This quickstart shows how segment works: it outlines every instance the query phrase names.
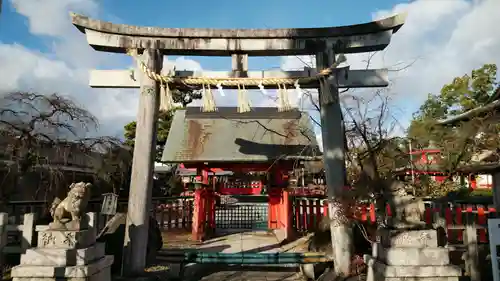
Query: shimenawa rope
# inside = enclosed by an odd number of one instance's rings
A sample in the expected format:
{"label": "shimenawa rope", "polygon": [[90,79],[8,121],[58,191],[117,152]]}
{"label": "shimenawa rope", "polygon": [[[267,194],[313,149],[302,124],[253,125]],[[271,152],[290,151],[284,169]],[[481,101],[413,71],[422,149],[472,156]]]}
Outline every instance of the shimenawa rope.
{"label": "shimenawa rope", "polygon": [[[171,92],[168,85],[172,83],[178,83],[188,85],[193,85],[202,86],[203,94],[203,103],[202,110],[206,112],[216,111],[215,102],[211,90],[211,86],[216,86],[221,93],[223,86],[238,86],[238,112],[246,112],[250,111],[250,103],[246,95],[246,91],[245,86],[257,86],[262,90],[264,85],[278,85],[278,111],[286,111],[292,108],[289,101],[287,93],[286,85],[293,85],[296,90],[300,89],[300,84],[308,83],[318,80],[321,82],[325,82],[326,77],[330,76],[337,67],[346,60],[345,56],[342,54],[337,58],[336,62],[329,67],[322,70],[315,76],[301,77],[275,78],[245,78],[247,77],[236,78],[228,77],[224,78],[202,77],[178,77],[158,74],[150,70],[147,66],[138,56],[136,49],[130,49],[126,53],[135,59],[140,69],[150,78],[160,83],[162,87],[161,99],[162,99],[160,108],[163,110],[170,110],[175,106],[172,99]],[[327,99],[330,97],[322,97]]]}

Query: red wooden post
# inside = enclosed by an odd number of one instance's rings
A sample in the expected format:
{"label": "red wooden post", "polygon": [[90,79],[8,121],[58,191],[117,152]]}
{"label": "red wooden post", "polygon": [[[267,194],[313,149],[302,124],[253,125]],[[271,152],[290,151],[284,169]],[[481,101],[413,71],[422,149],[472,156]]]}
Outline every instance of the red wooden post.
{"label": "red wooden post", "polygon": [[215,229],[215,213],[216,209],[215,202],[215,191],[212,189],[208,190],[207,191],[206,199],[207,205],[207,209],[206,207],[208,224],[210,234],[212,234]]}
{"label": "red wooden post", "polygon": [[[456,221],[457,225],[463,225],[463,215],[461,206],[460,206],[455,209],[456,211]],[[457,230],[457,240],[459,241],[463,241],[463,229],[459,229],[461,230]]]}
{"label": "red wooden post", "polygon": [[327,200],[324,200],[323,203],[323,216],[328,217],[328,204]]}
{"label": "red wooden post", "polygon": [[282,209],[280,213],[282,216],[281,222],[282,220],[283,227],[285,230],[285,239],[288,240],[292,239],[293,233],[291,217],[292,219],[292,213],[291,202],[289,193],[287,190],[283,190],[282,195]]}
{"label": "red wooden post", "polygon": [[279,217],[279,211],[281,203],[282,192],[281,189],[269,189],[268,192],[269,203],[268,204],[268,228],[271,229],[277,229],[281,227],[278,225]]}
{"label": "red wooden post", "polygon": [[[485,214],[485,211],[483,207],[478,207],[477,210],[478,217],[477,221],[478,225],[483,226],[487,225],[487,218]],[[482,242],[487,242],[486,231],[485,229],[479,229],[479,241]]]}
{"label": "red wooden post", "polygon": [[361,207],[361,212],[360,219],[362,222],[366,222],[367,220],[367,207],[364,203]]}
{"label": "red wooden post", "polygon": [[209,169],[206,167],[202,167],[201,170],[201,183],[204,185],[209,185]]}
{"label": "red wooden post", "polygon": [[370,206],[370,222],[372,223],[376,223],[376,219],[375,204],[371,203]]}
{"label": "red wooden post", "polygon": [[201,188],[196,188],[194,195],[194,208],[193,212],[192,235],[192,239],[195,241],[199,241],[205,238],[206,234],[206,225],[212,223],[208,221],[213,216],[210,214],[211,208],[209,202],[213,201],[209,195],[209,191],[205,189]]}

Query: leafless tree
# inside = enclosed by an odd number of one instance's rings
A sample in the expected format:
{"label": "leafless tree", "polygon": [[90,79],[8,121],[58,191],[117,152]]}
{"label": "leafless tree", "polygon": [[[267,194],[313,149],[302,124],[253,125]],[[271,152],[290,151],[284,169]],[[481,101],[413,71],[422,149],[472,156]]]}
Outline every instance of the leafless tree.
{"label": "leafless tree", "polygon": [[[70,174],[79,171],[89,178],[99,177],[105,169],[103,163],[96,163],[111,155],[107,152],[115,150],[120,145],[119,141],[111,138],[101,137],[88,137],[87,135],[98,128],[98,119],[88,111],[80,107],[68,98],[57,94],[47,95],[30,92],[14,92],[0,96],[0,127],[2,154],[2,179],[0,183],[0,195],[2,200],[8,200],[14,192],[29,193],[33,198],[41,198],[50,199],[49,197],[65,190],[67,183],[64,179]],[[107,167],[105,174],[112,174]],[[72,172],[68,173],[68,167],[72,168]]]}
{"label": "leafless tree", "polygon": [[[379,211],[385,211],[384,189],[387,185],[387,179],[391,177],[391,172],[399,165],[406,165],[408,160],[406,148],[399,146],[404,143],[396,135],[394,130],[400,126],[391,111],[389,91],[385,89],[372,91],[354,92],[350,89],[345,89],[339,93],[343,116],[343,122],[345,137],[344,143],[347,167],[346,172],[348,180],[347,184],[353,188],[346,190],[338,200],[344,201],[344,206],[348,209],[344,214],[351,215],[356,210],[356,200],[369,198],[375,201]],[[317,94],[312,91],[304,91],[304,97],[309,103],[303,110],[319,111],[320,107]],[[375,53],[370,53],[366,61],[366,68],[369,68]],[[400,71],[410,66],[411,63],[405,66],[397,65],[390,70]],[[352,242],[352,239],[341,238],[336,241]],[[321,126],[320,122],[311,116],[312,120],[317,126]],[[381,225],[383,216],[379,215],[377,217]],[[349,218],[341,218],[342,221],[349,221]],[[336,243],[332,239],[332,244]]]}

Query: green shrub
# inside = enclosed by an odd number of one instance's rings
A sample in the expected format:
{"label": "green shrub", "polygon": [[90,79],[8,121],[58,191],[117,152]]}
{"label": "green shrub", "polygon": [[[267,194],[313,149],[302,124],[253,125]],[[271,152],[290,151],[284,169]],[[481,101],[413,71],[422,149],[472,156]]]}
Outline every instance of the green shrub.
{"label": "green shrub", "polygon": [[476,196],[489,197],[493,196],[492,189],[480,188],[479,189],[475,189],[470,192],[469,195],[470,196]]}

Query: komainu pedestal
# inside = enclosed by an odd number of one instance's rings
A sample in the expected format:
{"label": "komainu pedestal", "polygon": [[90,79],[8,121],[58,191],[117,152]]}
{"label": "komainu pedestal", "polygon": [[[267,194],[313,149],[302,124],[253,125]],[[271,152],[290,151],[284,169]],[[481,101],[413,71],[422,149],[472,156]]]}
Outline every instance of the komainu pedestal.
{"label": "komainu pedestal", "polygon": [[14,281],[57,280],[70,280],[74,281],[95,280],[103,281],[107,280],[111,280],[111,273],[110,268],[113,262],[113,256],[105,256],[105,248],[103,243],[96,243],[96,233],[94,228],[89,228],[84,230],[47,230],[38,232],[38,247],[29,249],[21,257],[21,261],[20,265],[13,268],[11,274]]}
{"label": "komainu pedestal", "polygon": [[438,247],[438,236],[436,230],[408,230],[404,231],[396,230],[383,230],[380,234],[380,242],[373,244],[373,249],[372,256],[365,255],[365,262],[368,266],[368,270],[367,281],[378,281],[378,280],[391,281],[457,281],[461,275],[461,269],[456,266],[450,265],[449,254],[449,248]]}

